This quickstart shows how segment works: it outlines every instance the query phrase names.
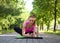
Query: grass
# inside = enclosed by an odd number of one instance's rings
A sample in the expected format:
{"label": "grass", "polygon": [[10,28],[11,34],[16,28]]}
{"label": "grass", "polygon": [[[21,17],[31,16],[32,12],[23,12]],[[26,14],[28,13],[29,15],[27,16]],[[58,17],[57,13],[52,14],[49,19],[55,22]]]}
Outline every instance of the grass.
{"label": "grass", "polygon": [[0,34],[2,34],[1,31]]}
{"label": "grass", "polygon": [[1,34],[6,34],[13,33],[15,31],[12,29],[10,30],[2,30],[0,33]]}
{"label": "grass", "polygon": [[49,34],[53,34],[60,35],[60,30],[56,30],[56,32],[53,32],[53,30],[49,30],[49,31],[44,30],[39,32],[43,32]]}

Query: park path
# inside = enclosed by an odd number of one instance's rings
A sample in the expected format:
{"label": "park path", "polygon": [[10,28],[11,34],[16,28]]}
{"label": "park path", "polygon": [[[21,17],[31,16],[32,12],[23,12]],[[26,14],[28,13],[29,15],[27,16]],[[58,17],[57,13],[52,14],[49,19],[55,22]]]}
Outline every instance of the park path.
{"label": "park path", "polygon": [[[15,33],[6,34],[0,35],[0,43],[60,43],[60,36],[52,34],[48,34],[40,32],[39,37],[43,37],[43,39],[16,39],[17,34],[18,35],[20,34],[18,34],[14,32]],[[8,35],[8,36],[7,37],[7,35]]]}

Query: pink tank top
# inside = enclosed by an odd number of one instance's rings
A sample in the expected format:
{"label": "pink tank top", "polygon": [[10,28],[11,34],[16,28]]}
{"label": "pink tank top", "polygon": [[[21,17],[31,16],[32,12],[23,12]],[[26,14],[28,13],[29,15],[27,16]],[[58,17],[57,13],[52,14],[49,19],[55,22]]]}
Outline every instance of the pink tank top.
{"label": "pink tank top", "polygon": [[36,25],[32,25],[32,27],[30,28],[28,28],[29,21],[26,21],[25,26],[26,24],[25,32],[35,31],[34,30],[34,26]]}

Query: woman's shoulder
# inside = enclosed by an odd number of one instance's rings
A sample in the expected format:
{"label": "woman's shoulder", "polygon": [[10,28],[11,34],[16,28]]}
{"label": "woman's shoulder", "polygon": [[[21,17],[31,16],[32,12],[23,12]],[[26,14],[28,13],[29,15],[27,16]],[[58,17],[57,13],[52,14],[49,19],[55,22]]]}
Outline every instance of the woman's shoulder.
{"label": "woman's shoulder", "polygon": [[24,21],[23,25],[25,25],[29,23],[29,21],[27,20],[25,21]]}
{"label": "woman's shoulder", "polygon": [[38,27],[37,24],[34,24],[34,27]]}

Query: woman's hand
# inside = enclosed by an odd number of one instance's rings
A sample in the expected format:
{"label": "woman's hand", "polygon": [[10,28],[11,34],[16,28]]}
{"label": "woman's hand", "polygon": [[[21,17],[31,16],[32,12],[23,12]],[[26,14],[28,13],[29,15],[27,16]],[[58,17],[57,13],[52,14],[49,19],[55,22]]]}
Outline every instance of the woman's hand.
{"label": "woman's hand", "polygon": [[38,37],[38,32],[34,32],[33,35],[33,37]]}
{"label": "woman's hand", "polygon": [[30,34],[28,33],[23,36],[30,37]]}

